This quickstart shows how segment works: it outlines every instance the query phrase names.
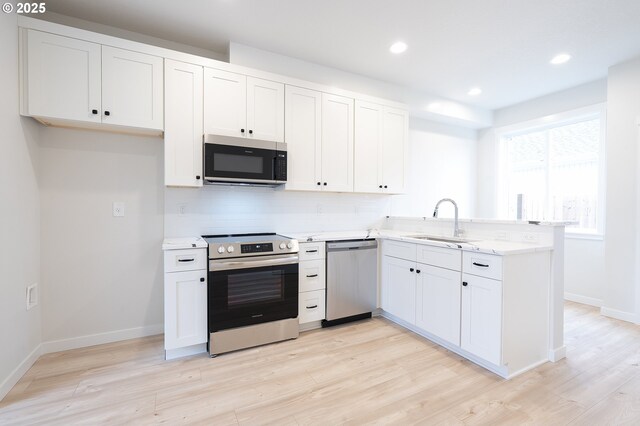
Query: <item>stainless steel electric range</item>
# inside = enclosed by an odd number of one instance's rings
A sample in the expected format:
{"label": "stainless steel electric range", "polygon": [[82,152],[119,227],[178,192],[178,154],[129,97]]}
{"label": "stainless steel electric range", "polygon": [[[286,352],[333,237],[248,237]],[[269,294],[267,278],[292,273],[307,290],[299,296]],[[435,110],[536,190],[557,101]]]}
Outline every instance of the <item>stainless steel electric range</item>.
{"label": "stainless steel electric range", "polygon": [[297,240],[272,233],[244,234],[203,236],[208,244],[208,314],[209,352],[211,356],[240,349],[298,337],[298,244]]}

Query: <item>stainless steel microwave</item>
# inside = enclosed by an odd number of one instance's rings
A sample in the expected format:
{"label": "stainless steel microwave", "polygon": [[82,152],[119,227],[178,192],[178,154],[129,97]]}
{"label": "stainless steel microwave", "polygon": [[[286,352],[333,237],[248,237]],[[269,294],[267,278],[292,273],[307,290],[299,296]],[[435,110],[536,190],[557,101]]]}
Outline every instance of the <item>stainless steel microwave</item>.
{"label": "stainless steel microwave", "polygon": [[286,183],[287,177],[287,155],[286,144],[269,141],[228,136],[210,135],[205,135],[204,142],[204,168],[205,184],[226,184],[249,185],[274,186]]}

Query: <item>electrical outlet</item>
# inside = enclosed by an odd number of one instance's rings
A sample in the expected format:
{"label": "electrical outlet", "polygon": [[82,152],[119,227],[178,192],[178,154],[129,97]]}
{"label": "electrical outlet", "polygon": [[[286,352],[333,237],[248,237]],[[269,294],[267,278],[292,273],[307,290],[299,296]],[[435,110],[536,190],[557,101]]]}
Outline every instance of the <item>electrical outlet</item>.
{"label": "electrical outlet", "polygon": [[538,235],[535,233],[523,233],[523,240],[526,242],[533,243],[537,243],[538,241]]}
{"label": "electrical outlet", "polygon": [[26,292],[26,309],[29,310],[34,307],[38,304],[38,298],[37,283],[36,283],[27,287]]}
{"label": "electrical outlet", "polygon": [[124,202],[113,202],[113,216],[116,217],[124,217],[125,215],[125,206]]}
{"label": "electrical outlet", "polygon": [[180,204],[178,207],[178,215],[181,216],[185,216],[187,213],[187,204]]}

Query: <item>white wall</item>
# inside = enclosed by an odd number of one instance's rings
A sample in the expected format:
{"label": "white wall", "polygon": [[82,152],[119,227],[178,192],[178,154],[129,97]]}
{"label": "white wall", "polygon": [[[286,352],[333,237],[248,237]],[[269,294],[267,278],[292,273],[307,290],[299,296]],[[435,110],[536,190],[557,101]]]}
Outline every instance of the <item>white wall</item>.
{"label": "white wall", "polygon": [[[162,255],[160,247],[163,237],[163,143],[161,138],[134,136],[103,132],[42,127],[40,141],[40,176],[42,223],[43,340],[47,342],[131,329],[126,337],[161,332],[163,298]],[[125,202],[125,217],[112,217],[112,204],[115,200]]]}
{"label": "white wall", "polygon": [[[495,128],[523,122],[607,101],[607,80],[603,79],[495,111],[494,116],[495,127],[480,131],[478,145],[478,176],[476,190],[478,194],[477,203],[477,217],[493,218],[497,216],[496,206],[497,192],[497,147],[495,139]],[[567,236],[565,243],[565,275],[564,284],[566,297],[584,303],[588,303],[598,306],[602,305],[605,294],[608,290],[609,276],[605,274],[605,246],[603,240],[591,240],[577,239]]]}
{"label": "white wall", "polygon": [[636,299],[640,292],[638,281],[640,262],[636,263],[639,252],[637,239],[640,235],[638,216],[638,203],[640,199],[637,192],[640,169],[640,162],[638,158],[638,125],[640,117],[640,57],[609,68],[607,112],[608,116],[607,135],[607,155],[606,160],[607,172],[606,229],[606,259],[607,289],[604,302],[603,312],[614,316],[631,319],[640,313],[640,297],[636,307]]}
{"label": "white wall", "polygon": [[[358,194],[345,194],[285,191],[280,189],[210,186],[199,189],[167,188],[165,192],[165,235],[174,237],[226,233],[266,232],[293,233],[297,232],[336,231],[364,229],[378,226],[385,215],[429,215],[438,199],[450,196],[459,201],[461,217],[472,217],[474,207],[473,182],[475,178],[475,153],[476,135],[474,131],[440,124],[436,124],[412,118],[410,122],[409,143],[410,173],[408,194],[394,196]],[[452,213],[443,208],[443,216]],[[179,214],[182,205],[186,213]]]}
{"label": "white wall", "polygon": [[1,13],[0,18],[0,90],[3,99],[0,105],[0,128],[2,132],[0,139],[0,268],[1,273],[0,284],[0,400],[29,365],[28,361],[22,364],[41,342],[41,303],[27,312],[25,295],[27,286],[40,282],[40,246],[39,242],[40,226],[39,194],[37,183],[38,155],[37,142],[39,127],[32,120],[21,118],[18,114],[18,44],[16,15]]}

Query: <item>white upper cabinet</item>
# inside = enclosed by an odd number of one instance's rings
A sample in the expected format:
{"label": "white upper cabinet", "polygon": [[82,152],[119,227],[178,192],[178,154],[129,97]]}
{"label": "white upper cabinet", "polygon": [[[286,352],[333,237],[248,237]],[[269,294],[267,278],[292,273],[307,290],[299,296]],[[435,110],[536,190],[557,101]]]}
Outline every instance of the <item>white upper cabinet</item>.
{"label": "white upper cabinet", "polygon": [[104,123],[126,126],[163,130],[163,58],[132,51],[102,46],[102,93],[103,119]]}
{"label": "white upper cabinet", "polygon": [[248,137],[253,138],[280,142],[284,142],[284,121],[285,105],[284,84],[256,78],[247,77],[247,121]]}
{"label": "white upper cabinet", "polygon": [[385,192],[390,193],[403,193],[406,188],[406,183],[407,163],[408,155],[407,151],[408,145],[408,112],[404,110],[385,106],[383,111],[382,140],[382,184]]}
{"label": "white upper cabinet", "polygon": [[247,93],[246,76],[225,71],[205,68],[204,73],[204,133],[231,136],[246,136],[247,132],[246,126],[247,114],[246,101]]}
{"label": "white upper cabinet", "polygon": [[231,136],[245,137],[280,142],[284,142],[284,84],[251,77],[231,72],[206,68],[205,72],[204,93],[204,133]]}
{"label": "white upper cabinet", "polygon": [[320,189],[322,157],[321,140],[321,116],[322,92],[291,86],[286,86],[285,95],[285,135],[287,146],[288,163],[287,190],[311,190]]}
{"label": "white upper cabinet", "polygon": [[382,127],[383,107],[377,104],[356,100],[355,105],[355,153],[354,176],[354,192],[374,193],[383,192],[382,175]]}
{"label": "white upper cabinet", "polygon": [[23,61],[22,114],[37,117],[46,123],[67,125],[75,124],[82,128],[83,123],[102,124],[163,131],[163,58],[32,30],[26,30],[23,34]]}
{"label": "white upper cabinet", "polygon": [[203,160],[203,67],[171,60],[165,60],[165,135],[164,139],[165,153],[165,185],[170,186],[198,187],[202,186],[203,180],[202,172]]}
{"label": "white upper cabinet", "polygon": [[102,109],[101,94],[101,45],[33,30],[25,30],[23,41],[23,85],[22,114],[39,117],[78,121],[101,122]]}
{"label": "white upper cabinet", "polygon": [[354,121],[354,99],[322,93],[322,189],[337,192],[353,192]]}
{"label": "white upper cabinet", "polygon": [[402,193],[405,189],[405,182],[408,128],[408,111],[377,104],[360,101],[356,101],[355,112],[355,154],[354,191],[368,193]]}

